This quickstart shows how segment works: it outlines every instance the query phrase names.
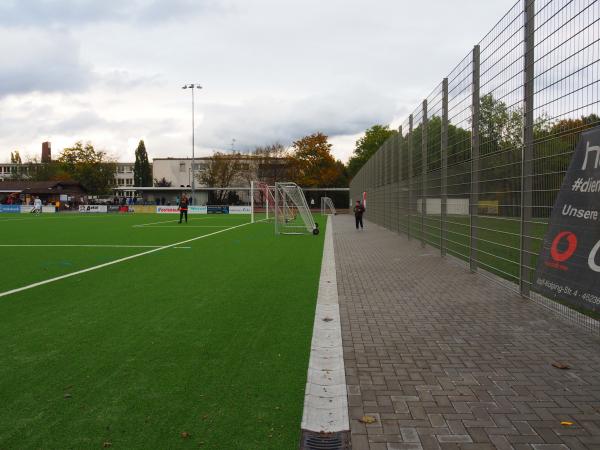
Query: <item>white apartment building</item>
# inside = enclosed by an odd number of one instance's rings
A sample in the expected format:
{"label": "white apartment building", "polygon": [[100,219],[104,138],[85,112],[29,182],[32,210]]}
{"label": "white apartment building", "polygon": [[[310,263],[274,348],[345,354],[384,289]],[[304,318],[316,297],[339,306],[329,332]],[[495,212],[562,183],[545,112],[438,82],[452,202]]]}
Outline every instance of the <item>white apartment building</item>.
{"label": "white apartment building", "polygon": [[[134,162],[118,162],[115,174],[115,186],[121,188],[130,187],[134,186]],[[23,164],[7,163],[0,163],[0,181],[10,180],[15,178],[15,175],[20,172],[24,173],[25,179],[29,168],[32,164],[27,163]]]}

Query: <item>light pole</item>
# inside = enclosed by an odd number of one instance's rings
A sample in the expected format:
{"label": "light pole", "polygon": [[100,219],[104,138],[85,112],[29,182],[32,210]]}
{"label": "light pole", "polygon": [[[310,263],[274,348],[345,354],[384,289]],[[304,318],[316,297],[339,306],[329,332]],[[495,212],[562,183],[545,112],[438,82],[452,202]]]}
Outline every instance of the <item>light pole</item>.
{"label": "light pole", "polygon": [[192,93],[192,162],[191,171],[192,175],[191,186],[191,192],[192,204],[195,205],[196,204],[195,197],[195,173],[194,169],[195,161],[195,117],[194,94],[195,89],[202,89],[202,86],[196,83],[197,84],[187,84],[182,87],[182,89],[190,89]]}

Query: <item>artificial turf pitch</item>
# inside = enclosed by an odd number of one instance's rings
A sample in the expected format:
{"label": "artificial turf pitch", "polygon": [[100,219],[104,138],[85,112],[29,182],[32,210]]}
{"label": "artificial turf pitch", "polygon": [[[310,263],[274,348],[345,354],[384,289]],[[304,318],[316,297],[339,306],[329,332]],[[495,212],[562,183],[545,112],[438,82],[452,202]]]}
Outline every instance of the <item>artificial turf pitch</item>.
{"label": "artificial turf pitch", "polygon": [[[177,225],[174,216],[142,214],[124,215],[4,215],[0,216],[0,250],[2,266],[0,273],[0,449],[116,448],[137,449],[205,448],[210,449],[293,449],[298,443],[325,228],[324,220],[320,220],[321,235],[275,236],[271,222],[248,224],[249,215],[215,215],[191,216],[188,224]],[[7,295],[1,293],[151,250],[145,255]],[[160,247],[180,242],[184,243],[167,248]]]}

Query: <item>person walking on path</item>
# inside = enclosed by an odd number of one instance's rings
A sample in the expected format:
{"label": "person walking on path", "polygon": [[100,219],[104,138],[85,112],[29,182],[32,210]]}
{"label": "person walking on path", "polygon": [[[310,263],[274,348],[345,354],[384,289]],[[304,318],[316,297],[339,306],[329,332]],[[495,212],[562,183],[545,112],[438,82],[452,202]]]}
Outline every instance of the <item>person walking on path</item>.
{"label": "person walking on path", "polygon": [[356,228],[358,230],[360,224],[360,229],[363,229],[363,214],[365,211],[365,207],[361,204],[360,200],[357,200],[354,209]]}
{"label": "person walking on path", "polygon": [[179,206],[180,216],[179,222],[181,225],[183,217],[185,216],[185,221],[187,224],[188,220],[188,204],[189,204],[187,196],[183,193],[179,202]]}

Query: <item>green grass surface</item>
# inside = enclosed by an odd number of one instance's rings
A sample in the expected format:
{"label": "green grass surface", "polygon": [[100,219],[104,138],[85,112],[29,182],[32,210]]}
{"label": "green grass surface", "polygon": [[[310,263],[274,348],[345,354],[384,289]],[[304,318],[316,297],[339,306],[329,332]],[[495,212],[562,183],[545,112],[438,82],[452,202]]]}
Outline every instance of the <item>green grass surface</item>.
{"label": "green grass surface", "polygon": [[[105,442],[122,449],[181,448],[232,449],[292,449],[298,442],[324,235],[324,220],[319,220],[323,232],[318,236],[274,236],[272,224],[258,222],[181,245],[189,248],[170,248],[0,298],[0,449],[102,448]],[[194,216],[187,227],[170,222],[140,227],[143,223],[174,220],[174,216],[154,215],[0,216],[0,244],[61,244],[168,245],[248,222],[248,216]],[[0,247],[4,269],[0,273],[1,292],[152,249],[148,248],[30,247]]]}

